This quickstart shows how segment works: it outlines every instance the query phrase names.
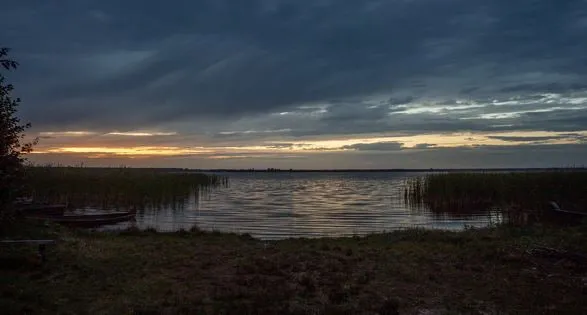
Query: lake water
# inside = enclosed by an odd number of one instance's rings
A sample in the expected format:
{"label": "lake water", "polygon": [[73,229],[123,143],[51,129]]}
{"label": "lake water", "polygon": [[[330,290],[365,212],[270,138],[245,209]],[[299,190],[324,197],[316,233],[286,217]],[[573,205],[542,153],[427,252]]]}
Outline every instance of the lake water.
{"label": "lake water", "polygon": [[174,209],[146,209],[138,213],[136,225],[140,228],[152,227],[160,231],[175,231],[181,229],[188,229],[194,226],[204,230],[215,230],[226,232],[247,233],[261,239],[281,239],[291,237],[314,237],[359,235],[394,230],[410,227],[420,227],[455,230],[463,229],[467,226],[482,227],[499,219],[493,215],[479,214],[461,218],[435,215],[424,209],[409,208],[403,201],[403,189],[406,179],[413,176],[422,176],[422,173],[387,173],[361,172],[345,173],[340,172],[324,173],[297,173],[226,173],[220,174],[229,178],[228,187],[215,188],[208,192],[194,196],[181,207]]}

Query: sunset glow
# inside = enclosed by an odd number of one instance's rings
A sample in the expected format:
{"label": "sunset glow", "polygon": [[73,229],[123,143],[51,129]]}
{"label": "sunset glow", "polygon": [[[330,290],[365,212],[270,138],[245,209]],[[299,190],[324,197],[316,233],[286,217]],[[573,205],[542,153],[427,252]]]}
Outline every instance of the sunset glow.
{"label": "sunset glow", "polygon": [[146,4],[139,11],[133,3],[104,1],[92,4],[72,2],[55,12],[51,6],[36,6],[25,0],[3,7],[6,44],[14,48],[10,55],[23,66],[6,77],[15,86],[15,95],[23,100],[18,113],[23,123],[31,123],[26,140],[39,139],[30,160],[35,163],[162,166],[247,168],[254,167],[319,168],[468,167],[549,167],[581,164],[587,161],[587,71],[584,54],[587,49],[584,1],[563,1],[502,4],[498,1],[254,1],[245,5],[237,1],[194,1],[178,7]]}
{"label": "sunset glow", "polygon": [[[256,158],[263,157],[263,154],[273,154],[287,152],[293,153],[316,154],[323,152],[346,152],[355,150],[354,146],[393,143],[398,143],[405,150],[420,149],[468,147],[481,146],[499,146],[542,145],[581,144],[587,136],[587,131],[576,132],[571,134],[567,133],[540,131],[530,131],[528,132],[476,133],[426,134],[407,136],[357,138],[345,139],[319,140],[311,140],[284,142],[264,141],[262,145],[222,146],[206,146],[192,147],[188,145],[184,146],[136,146],[126,147],[104,146],[62,146],[41,147],[33,153],[40,155],[45,154],[85,154],[89,157],[95,157],[98,153],[100,157],[113,156],[168,156],[199,155],[214,159],[244,158],[243,153],[248,158]],[[75,137],[97,134],[93,132],[75,133]],[[72,137],[71,133],[63,132],[59,133]],[[86,143],[82,138],[78,141]],[[175,134],[167,134],[171,137]],[[140,137],[143,135],[132,135]]]}
{"label": "sunset glow", "polygon": [[96,154],[94,153],[128,156],[162,156],[185,155],[210,153],[214,151],[200,148],[194,149],[174,147],[129,147],[125,148],[105,147],[64,147],[60,148],[54,148],[33,152],[37,154],[55,153],[62,154],[73,153]]}

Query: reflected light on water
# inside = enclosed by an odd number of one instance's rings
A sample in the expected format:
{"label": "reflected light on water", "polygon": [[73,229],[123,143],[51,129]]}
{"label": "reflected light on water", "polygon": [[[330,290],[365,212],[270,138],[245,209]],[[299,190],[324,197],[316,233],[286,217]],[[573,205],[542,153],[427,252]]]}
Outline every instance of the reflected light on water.
{"label": "reflected light on water", "polygon": [[161,231],[175,231],[181,229],[189,229],[194,226],[204,230],[215,230],[226,232],[247,233],[262,239],[281,239],[289,237],[314,237],[359,235],[400,229],[410,227],[420,227],[459,230],[468,226],[479,227],[502,221],[498,213],[482,213],[465,216],[455,216],[434,214],[424,208],[411,207],[405,203],[402,195],[405,180],[410,177],[423,175],[414,173],[229,173],[230,183],[224,187],[209,189],[199,189],[180,205],[173,207],[152,207],[143,209],[137,216],[137,227],[142,228],[152,227]]}

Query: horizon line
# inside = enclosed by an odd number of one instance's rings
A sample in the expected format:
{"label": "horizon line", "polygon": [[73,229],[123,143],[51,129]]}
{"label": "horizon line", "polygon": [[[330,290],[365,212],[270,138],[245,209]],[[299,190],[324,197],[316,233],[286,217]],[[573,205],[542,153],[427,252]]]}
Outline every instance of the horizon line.
{"label": "horizon line", "polygon": [[141,169],[181,170],[186,171],[217,172],[395,172],[416,171],[420,172],[439,171],[479,171],[522,170],[587,170],[587,166],[545,167],[490,167],[486,168],[478,167],[454,168],[363,168],[344,168],[322,169],[296,169],[292,168],[288,169],[270,168],[194,168],[172,167],[137,167],[121,165],[122,166],[96,166],[74,165],[30,165],[30,167],[51,167],[74,168],[81,168],[100,169],[105,168],[109,169],[118,168]]}

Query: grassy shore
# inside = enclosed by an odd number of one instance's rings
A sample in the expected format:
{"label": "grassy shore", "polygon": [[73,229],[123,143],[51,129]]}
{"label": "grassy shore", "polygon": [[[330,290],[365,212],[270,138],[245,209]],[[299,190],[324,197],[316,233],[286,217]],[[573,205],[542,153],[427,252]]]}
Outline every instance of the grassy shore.
{"label": "grassy shore", "polygon": [[190,195],[199,190],[221,185],[226,183],[226,178],[200,173],[171,171],[162,169],[104,168],[61,167],[29,167],[26,169],[25,194],[32,197],[36,200],[57,203],[68,203],[74,206],[125,207],[131,206],[183,204]]}
{"label": "grassy shore", "polygon": [[491,172],[445,173],[429,174],[423,177],[413,178],[407,183],[404,194],[406,201],[414,205],[424,205],[432,211],[438,213],[447,213],[456,215],[467,214],[472,211],[489,210],[494,207],[513,212],[522,211],[540,213],[548,209],[550,201],[555,201],[563,208],[576,211],[587,211],[587,171],[581,170],[565,170],[563,171],[516,172]]}
{"label": "grassy shore", "polygon": [[0,255],[0,307],[4,314],[243,314],[428,314],[527,314],[562,313],[583,314],[587,312],[587,263],[581,255],[587,253],[587,225],[559,229],[535,226],[522,228],[506,226],[460,232],[409,230],[363,237],[328,239],[293,239],[274,242],[264,242],[244,236],[196,231],[162,234],[149,231],[132,231],[119,234],[81,232],[52,227],[46,228],[16,229],[21,237],[50,237],[58,239],[59,243],[48,250],[48,262],[40,266],[36,261],[34,248],[23,246],[3,249]]}
{"label": "grassy shore", "polygon": [[[196,231],[157,234],[153,231],[95,232],[72,230],[57,226],[17,220],[0,228],[1,237],[13,239],[49,238],[58,240],[57,244],[48,248],[48,263],[39,264],[34,246],[2,246],[0,253],[0,311],[4,314],[359,314],[541,314],[551,313],[587,314],[587,224],[562,227],[540,224],[524,226],[504,225],[484,229],[449,232],[412,229],[362,237],[311,239],[292,239],[268,242],[231,234]],[[119,206],[164,203],[185,200],[194,190],[221,184],[223,179],[204,175],[152,170],[60,168],[28,168],[28,190],[39,200],[80,204],[94,203]],[[468,211],[472,205],[515,205],[528,209],[554,196],[571,204],[584,204],[587,173],[541,174],[445,174],[433,175],[412,183],[406,194],[407,201],[424,203],[435,211]]]}

